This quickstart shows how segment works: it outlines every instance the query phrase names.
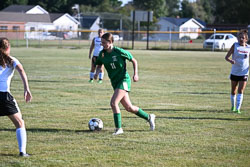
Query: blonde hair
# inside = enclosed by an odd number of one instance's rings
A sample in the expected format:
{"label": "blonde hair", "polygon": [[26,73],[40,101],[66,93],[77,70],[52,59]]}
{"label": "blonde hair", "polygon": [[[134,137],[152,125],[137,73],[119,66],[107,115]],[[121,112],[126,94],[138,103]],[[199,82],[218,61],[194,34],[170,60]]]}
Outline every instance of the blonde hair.
{"label": "blonde hair", "polygon": [[5,69],[6,65],[8,66],[13,65],[13,61],[9,55],[8,55],[6,51],[8,51],[6,50],[10,47],[10,43],[8,39],[6,38],[0,38],[0,66],[4,67]]}
{"label": "blonde hair", "polygon": [[238,36],[242,35],[241,34],[245,36],[248,42],[248,30],[246,29],[242,29],[241,31],[240,29]]}

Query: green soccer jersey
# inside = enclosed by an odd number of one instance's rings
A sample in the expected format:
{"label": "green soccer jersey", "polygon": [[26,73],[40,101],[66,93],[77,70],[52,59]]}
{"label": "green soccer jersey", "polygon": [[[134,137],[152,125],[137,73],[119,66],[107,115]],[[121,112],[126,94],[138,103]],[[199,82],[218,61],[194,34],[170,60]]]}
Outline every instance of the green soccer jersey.
{"label": "green soccer jersey", "polygon": [[101,65],[104,64],[105,69],[106,69],[112,85],[115,90],[116,86],[116,85],[127,78],[130,80],[129,74],[127,73],[126,66],[126,59],[130,61],[131,61],[133,57],[131,53],[121,48],[115,47],[114,46],[112,52],[109,53],[104,50],[103,50],[100,52],[95,64],[97,65]]}

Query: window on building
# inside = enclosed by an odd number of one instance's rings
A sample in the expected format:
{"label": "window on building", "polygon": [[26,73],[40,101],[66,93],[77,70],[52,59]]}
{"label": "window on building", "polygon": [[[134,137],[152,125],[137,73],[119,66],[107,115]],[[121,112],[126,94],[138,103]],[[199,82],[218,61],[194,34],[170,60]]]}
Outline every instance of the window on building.
{"label": "window on building", "polygon": [[11,28],[15,31],[16,31],[20,30],[20,26],[14,26]]}
{"label": "window on building", "polygon": [[30,27],[30,31],[35,31],[35,27]]}
{"label": "window on building", "polygon": [[0,30],[8,30],[8,27],[6,26],[0,26]]}
{"label": "window on building", "polygon": [[190,28],[190,31],[193,32],[197,32],[197,28]]}
{"label": "window on building", "polygon": [[189,30],[187,29],[189,28],[186,27],[182,28],[183,33],[184,32],[187,32]]}

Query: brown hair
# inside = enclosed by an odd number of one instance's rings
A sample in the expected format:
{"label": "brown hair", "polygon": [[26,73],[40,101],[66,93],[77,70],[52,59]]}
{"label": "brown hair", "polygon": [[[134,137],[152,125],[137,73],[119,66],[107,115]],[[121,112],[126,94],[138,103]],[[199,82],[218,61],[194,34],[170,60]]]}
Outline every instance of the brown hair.
{"label": "brown hair", "polygon": [[248,41],[248,30],[246,29],[241,29],[238,35],[242,35],[241,34],[245,36]]}
{"label": "brown hair", "polygon": [[9,47],[10,47],[10,43],[8,39],[6,38],[0,38],[0,66],[4,67],[5,69],[6,65],[8,66],[13,64],[13,60],[11,58],[6,52]]}
{"label": "brown hair", "polygon": [[102,35],[102,38],[105,39],[105,40],[110,42],[111,43],[115,42],[114,41],[113,36],[111,33],[104,33],[106,34]]}

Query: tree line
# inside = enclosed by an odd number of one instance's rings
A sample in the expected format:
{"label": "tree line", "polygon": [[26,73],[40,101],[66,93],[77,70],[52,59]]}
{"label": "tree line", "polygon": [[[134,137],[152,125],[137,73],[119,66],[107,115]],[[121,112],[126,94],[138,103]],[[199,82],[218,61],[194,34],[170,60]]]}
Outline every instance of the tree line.
{"label": "tree line", "polygon": [[250,0],[184,0],[134,0],[126,5],[121,7],[122,2],[118,0],[1,0],[0,7],[0,11],[10,5],[18,4],[16,5],[39,5],[51,13],[67,13],[74,14],[74,10],[71,9],[74,4],[79,4],[81,13],[92,13],[92,14],[105,12],[114,13],[126,16],[130,16],[130,12],[133,10],[150,10],[154,12],[154,19],[162,17],[181,17],[196,18],[202,20],[208,24],[250,24]]}

